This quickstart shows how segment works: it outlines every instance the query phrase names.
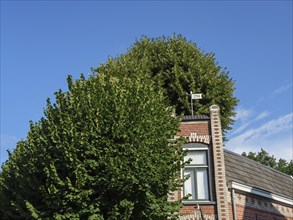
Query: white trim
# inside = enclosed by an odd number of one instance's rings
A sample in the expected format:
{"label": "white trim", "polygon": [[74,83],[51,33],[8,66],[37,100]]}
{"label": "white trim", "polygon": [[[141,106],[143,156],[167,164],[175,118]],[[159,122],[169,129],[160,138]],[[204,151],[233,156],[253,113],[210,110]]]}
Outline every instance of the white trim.
{"label": "white trim", "polygon": [[208,147],[200,147],[196,148],[192,147],[183,147],[183,150],[194,151],[208,150]]}
{"label": "white trim", "polygon": [[196,205],[194,204],[203,205],[215,205],[216,203],[217,202],[208,200],[204,201],[200,200],[201,201],[191,200],[182,200],[182,203],[185,205]]}
{"label": "white trim", "polygon": [[245,192],[253,194],[267,198],[287,204],[292,205],[293,205],[293,199],[285,198],[287,197],[280,196],[276,194],[253,187],[248,186],[246,185],[231,181],[232,182],[228,182],[228,188],[231,188]]}

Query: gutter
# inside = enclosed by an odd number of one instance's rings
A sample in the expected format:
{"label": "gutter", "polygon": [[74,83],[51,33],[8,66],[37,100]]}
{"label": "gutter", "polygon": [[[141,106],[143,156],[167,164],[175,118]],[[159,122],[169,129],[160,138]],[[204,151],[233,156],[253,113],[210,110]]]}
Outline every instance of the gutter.
{"label": "gutter", "polygon": [[239,190],[240,191],[250,193],[259,196],[269,199],[277,201],[282,203],[287,204],[292,206],[293,204],[293,198],[290,198],[278,195],[264,190],[246,185],[232,181],[230,181],[226,184],[228,184],[228,188],[232,190],[233,189]]}
{"label": "gutter", "polygon": [[233,216],[233,220],[237,220],[236,203],[235,205],[235,193],[234,188],[231,188],[231,193],[232,207]]}

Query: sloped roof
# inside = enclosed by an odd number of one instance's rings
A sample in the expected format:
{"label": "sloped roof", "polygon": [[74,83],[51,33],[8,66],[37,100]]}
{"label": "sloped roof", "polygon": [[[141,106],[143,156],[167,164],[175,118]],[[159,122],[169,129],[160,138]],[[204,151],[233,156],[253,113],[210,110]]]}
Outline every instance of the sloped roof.
{"label": "sloped roof", "polygon": [[275,194],[289,198],[293,199],[293,180],[291,176],[287,175],[267,166],[261,164],[257,162],[225,149],[224,150],[225,163],[226,173],[226,181],[233,181],[239,183],[271,192]]}

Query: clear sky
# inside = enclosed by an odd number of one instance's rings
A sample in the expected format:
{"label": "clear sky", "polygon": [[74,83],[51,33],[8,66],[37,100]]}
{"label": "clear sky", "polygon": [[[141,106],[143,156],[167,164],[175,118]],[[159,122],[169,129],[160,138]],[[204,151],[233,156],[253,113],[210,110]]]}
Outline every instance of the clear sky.
{"label": "clear sky", "polygon": [[236,81],[236,96],[240,101],[237,110],[236,122],[228,136],[226,148],[239,153],[246,151],[258,151],[263,148],[278,158],[282,157],[288,160],[292,158],[292,1],[136,1],[1,1],[1,163],[7,159],[6,149],[14,149],[17,141],[25,139],[29,128],[29,120],[36,122],[42,117],[47,97],[53,98],[53,93],[59,89],[66,90],[66,78],[69,73],[76,79],[82,73],[91,73],[90,68],[106,62],[107,58],[123,53],[138,39],[143,35],[150,37],[167,36],[174,34],[181,34],[198,45],[203,51],[215,53],[219,65],[228,69],[232,78]]}

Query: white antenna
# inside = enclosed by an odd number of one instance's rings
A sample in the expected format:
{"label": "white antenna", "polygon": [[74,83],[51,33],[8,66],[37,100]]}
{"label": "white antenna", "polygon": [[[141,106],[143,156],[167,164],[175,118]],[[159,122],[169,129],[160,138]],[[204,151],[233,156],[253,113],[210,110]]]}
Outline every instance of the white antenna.
{"label": "white antenna", "polygon": [[190,92],[191,98],[191,107],[192,115],[193,117],[193,101],[192,100],[195,99],[202,99],[202,93],[197,93],[193,94],[191,90]]}

